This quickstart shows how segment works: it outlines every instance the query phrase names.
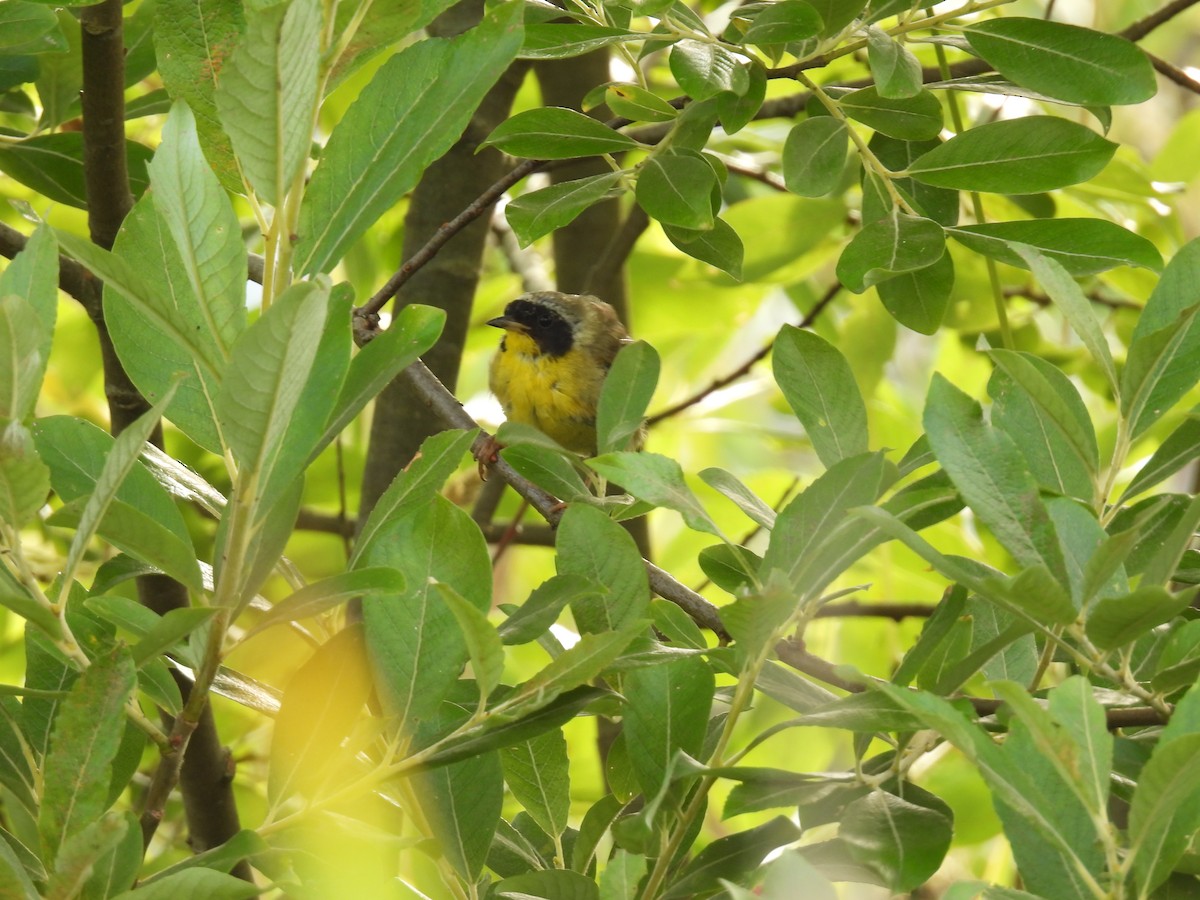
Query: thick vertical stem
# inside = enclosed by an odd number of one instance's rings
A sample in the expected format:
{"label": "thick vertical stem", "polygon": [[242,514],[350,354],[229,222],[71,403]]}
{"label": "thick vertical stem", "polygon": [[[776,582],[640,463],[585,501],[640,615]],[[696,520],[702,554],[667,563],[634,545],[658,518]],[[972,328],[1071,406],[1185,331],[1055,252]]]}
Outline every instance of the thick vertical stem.
{"label": "thick vertical stem", "polygon": [[[134,203],[128,177],[125,133],[123,11],[121,0],[108,0],[80,11],[83,87],[82,96],[85,182],[88,200],[88,222],[92,241],[111,250],[120,227]],[[205,706],[198,716],[188,750],[181,766],[184,801],[193,848],[199,851],[221,844],[240,829],[232,791],[228,754],[220,742],[210,710]],[[116,354],[103,317],[101,284],[88,276],[79,286],[79,297],[97,329],[112,430],[116,435],[150,407],[130,380]],[[181,584],[163,576],[146,576],[138,580],[139,600],[160,614],[189,605],[188,593]],[[234,869],[234,874],[250,881],[252,874],[244,862]],[[180,677],[180,688],[186,701],[191,687]],[[156,429],[150,440],[162,446],[161,429]]]}

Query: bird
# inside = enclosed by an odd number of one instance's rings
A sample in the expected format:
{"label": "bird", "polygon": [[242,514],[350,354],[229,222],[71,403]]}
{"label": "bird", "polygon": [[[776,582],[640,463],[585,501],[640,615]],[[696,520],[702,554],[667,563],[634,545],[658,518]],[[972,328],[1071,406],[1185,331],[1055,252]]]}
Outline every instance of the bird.
{"label": "bird", "polygon": [[502,315],[489,320],[486,324],[506,331],[490,364],[489,385],[501,405],[508,420],[535,427],[564,447],[583,456],[594,456],[597,448],[596,419],[597,407],[604,380],[619,350],[632,341],[611,305],[593,296],[570,294],[553,291],[537,291],[521,295],[507,304]]}

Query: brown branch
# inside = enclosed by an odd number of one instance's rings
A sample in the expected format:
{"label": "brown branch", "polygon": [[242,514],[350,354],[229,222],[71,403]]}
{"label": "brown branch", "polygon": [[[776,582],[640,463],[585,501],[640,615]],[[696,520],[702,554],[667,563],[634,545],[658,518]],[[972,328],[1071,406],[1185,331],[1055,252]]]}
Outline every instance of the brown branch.
{"label": "brown branch", "polygon": [[105,0],[81,10],[81,42],[84,89],[81,93],[84,145],[84,170],[88,207],[88,225],[93,242],[107,249],[111,248],[121,225],[133,204],[127,169],[124,111],[124,57],[122,0]]}
{"label": "brown branch", "polygon": [[[685,399],[648,417],[647,426],[652,427],[662,421],[675,415],[700,402],[714,392],[747,375],[754,366],[772,351],[775,339],[771,340],[735,371],[715,380],[704,388]],[[802,320],[797,327],[804,328],[809,327],[831,302],[842,289],[840,282],[835,282]]]}
{"label": "brown branch", "polygon": [[844,602],[820,607],[816,614],[816,618],[874,617],[891,619],[897,622],[910,617],[920,618],[931,616],[935,608],[933,604],[919,603],[870,603],[855,601]]}
{"label": "brown branch", "polygon": [[631,208],[621,226],[612,237],[592,268],[587,280],[586,293],[595,293],[597,283],[602,280],[599,273],[610,272],[624,265],[640,236],[649,227],[649,217],[641,207],[635,204]]}
{"label": "brown branch", "polygon": [[[76,261],[64,255],[59,256],[59,288],[65,293],[83,304],[85,299],[94,303],[98,295],[97,281],[90,271]],[[11,259],[25,248],[28,238],[20,231],[0,221],[0,256]]]}
{"label": "brown branch", "polygon": [[[882,684],[888,683],[880,679],[859,674],[858,678],[843,676],[834,664],[806,651],[801,644],[785,640],[775,646],[776,656],[783,662],[799,671],[824,683],[851,693],[861,693],[869,689],[871,683]],[[1105,709],[1106,725],[1109,730],[1126,727],[1146,727],[1164,724],[1165,720],[1158,710],[1148,707]],[[984,717],[994,715],[1003,705],[1002,701],[992,698],[968,697],[959,697],[969,702],[978,716]]]}
{"label": "brown branch", "polygon": [[1200,94],[1200,82],[1170,63],[1153,54],[1146,52],[1147,56],[1156,70],[1169,80],[1193,93]]}
{"label": "brown branch", "polygon": [[[1011,286],[1004,288],[1003,293],[1006,298],[1022,297],[1039,306],[1048,307],[1053,305],[1053,299],[1047,295],[1038,291],[1030,286]],[[1141,304],[1128,300],[1105,296],[1093,290],[1085,293],[1086,299],[1098,305],[1113,309],[1130,309],[1139,311],[1143,308]]]}
{"label": "brown branch", "polygon": [[1126,27],[1126,28],[1117,33],[1122,37],[1135,42],[1149,34],[1149,33],[1198,3],[1200,0],[1174,0],[1163,7]]}
{"label": "brown branch", "polygon": [[[553,531],[547,527],[534,525],[517,525],[514,530],[511,523],[502,523],[478,522],[487,543],[496,543],[511,530],[513,534],[513,541],[518,544],[537,546],[553,546],[555,538]],[[358,522],[354,519],[302,508],[297,516],[296,529],[331,534],[341,537],[354,537]]]}
{"label": "brown branch", "polygon": [[452,237],[466,226],[490,210],[503,194],[507,190],[543,165],[543,160],[526,160],[519,164],[494,183],[454,218],[440,226],[430,240],[416,253],[404,262],[393,276],[364,304],[355,311],[356,318],[367,319],[377,314],[382,308],[419,269],[429,262]]}

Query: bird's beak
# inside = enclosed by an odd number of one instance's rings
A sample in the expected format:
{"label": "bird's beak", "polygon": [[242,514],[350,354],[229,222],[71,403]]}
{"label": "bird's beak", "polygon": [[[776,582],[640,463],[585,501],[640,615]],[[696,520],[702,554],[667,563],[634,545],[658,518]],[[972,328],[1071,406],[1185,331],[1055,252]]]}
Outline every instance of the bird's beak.
{"label": "bird's beak", "polygon": [[485,324],[495,327],[507,330],[519,331],[523,333],[527,331],[526,327],[520,323],[506,316],[500,316],[490,320]]}

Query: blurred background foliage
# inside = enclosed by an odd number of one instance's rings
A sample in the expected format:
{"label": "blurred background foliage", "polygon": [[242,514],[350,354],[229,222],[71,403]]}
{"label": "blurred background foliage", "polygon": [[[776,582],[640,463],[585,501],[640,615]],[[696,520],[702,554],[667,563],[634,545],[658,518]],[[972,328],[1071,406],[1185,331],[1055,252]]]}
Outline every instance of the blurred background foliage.
{"label": "blurred background foliage", "polygon": [[[950,243],[957,276],[943,326],[925,335],[898,325],[873,288],[857,295],[836,287],[837,258],[860,224],[857,157],[850,155],[840,191],[816,201],[783,190],[780,157],[791,119],[758,120],[733,136],[717,132],[707,147],[730,165],[723,215],[746,245],[741,281],[679,251],[653,221],[638,239],[625,265],[630,332],[657,348],[664,363],[650,414],[674,406],[759,357],[781,327],[815,315],[811,328],[842,350],[866,401],[873,446],[905,450],[922,434],[921,415],[931,374],[938,370],[969,395],[983,397],[992,366],[977,349],[982,339],[997,343],[997,324],[983,258]],[[1161,78],[1156,98],[1113,110],[1108,137],[1121,147],[1098,178],[1036,198],[986,195],[988,219],[1022,218],[1035,203],[1053,203],[1054,215],[1108,218],[1151,240],[1166,259],[1200,231],[1200,97]],[[757,362],[738,378],[652,426],[647,448],[680,461],[690,486],[722,529],[736,538],[747,530],[745,517],[692,473],[714,466],[729,470],[777,508],[822,470],[804,431],[786,404],[766,362]],[[78,104],[72,97],[78,27],[72,11],[58,10],[66,51],[43,55],[35,91],[0,80],[0,170],[0,221],[27,231],[25,208],[61,230],[87,234],[86,213],[25,182],[9,141],[40,114],[44,135],[75,135]],[[305,483],[303,521],[285,550],[311,581],[344,570],[367,457],[370,423],[364,415],[316,460]],[[965,878],[1012,883],[1012,860],[982,779],[957,751],[945,744],[912,769],[913,781],[945,799],[955,812],[954,848],[923,897]],[[463,352],[457,395],[481,424],[493,430],[502,416],[487,389],[487,366],[498,336],[483,324],[526,288],[513,260],[554,275],[550,237],[517,251],[499,213],[492,223]],[[1080,382],[1102,446],[1112,445],[1116,417],[1098,372],[1026,272],[1000,265],[1015,346],[1050,361]],[[79,304],[63,297],[39,415],[69,414],[104,424],[108,417],[93,324]],[[806,647],[818,656],[885,678],[922,629],[922,619],[855,616],[817,619],[806,632]],[[397,843],[345,819],[343,828],[315,827],[307,849],[335,867],[310,873],[336,896],[372,896],[387,879]],[[158,145],[167,103],[149,39],[153,0],[135,0],[125,6],[129,108],[128,137],[147,149]],[[864,585],[855,598],[864,603],[937,603],[946,580],[908,549],[891,542],[855,564],[836,586]],[[212,707],[238,768],[235,791],[243,822],[254,823],[263,813],[270,725],[260,714],[218,697]],[[392,273],[402,255],[408,201],[400,201],[349,249],[339,269],[361,303]],[[760,745],[742,763],[818,773],[854,767],[853,735],[814,727]],[[712,539],[686,528],[677,513],[660,509],[649,516],[650,542],[656,563],[718,603],[724,594],[707,584],[696,558]],[[1019,0],[1004,7],[1004,15],[1047,16],[1113,33],[1160,7],[1158,0]],[[274,628],[240,644],[227,665],[281,690],[313,650],[302,635]],[[1122,266],[1095,277],[1086,285],[1106,330],[1126,346],[1155,275]],[[552,549],[514,544],[496,552],[496,603],[518,603],[555,572]],[[580,718],[565,727],[571,762],[573,822],[604,793],[594,718]],[[1191,9],[1139,43],[1200,81],[1200,9]],[[984,560],[1004,557],[1001,549],[966,516],[935,524],[925,536],[944,552]],[[343,77],[320,109],[319,131],[329,133],[390,53],[380,52]],[[959,97],[968,124],[1028,114],[1035,102],[985,93]],[[223,490],[230,487],[223,464],[168,426],[165,449]],[[22,620],[0,611],[0,682],[18,683],[24,671]],[[66,546],[60,531],[35,524],[24,535],[29,561],[50,581]],[[1130,460],[1144,461],[1200,397],[1196,391],[1138,440]],[[764,697],[747,715],[747,729],[757,734],[793,713]],[[822,83],[864,77],[862,54],[849,54],[819,71]],[[188,506],[184,512],[202,558],[211,553],[212,523]],[[183,821],[170,807],[160,837],[168,861],[184,852],[178,833]],[[540,663],[532,644],[510,654],[508,680],[517,682]],[[662,54],[645,66],[650,84],[668,98],[677,91]],[[744,825],[718,819],[726,786],[717,785],[705,828],[709,839]],[[465,504],[480,489],[472,467],[464,465],[451,484],[450,495]],[[531,72],[515,94],[514,113],[543,105],[538,81]],[[252,251],[261,253],[250,207],[234,197]],[[538,173],[511,190],[514,199],[549,182]],[[795,93],[794,81],[769,81],[767,99]],[[852,885],[843,897],[886,897],[881,888]],[[386,823],[387,808],[356,808],[355,817]],[[414,884],[428,877],[419,854],[407,853]],[[697,11],[716,18],[730,11],[713,0],[700,0]],[[519,502],[508,492],[496,520],[510,520]],[[930,45],[909,45],[924,65],[936,65]],[[313,634],[327,639],[336,622],[310,622]],[[1184,471],[1179,489],[1194,493],[1193,473]],[[263,593],[280,596],[285,586],[269,582]],[[611,60],[613,76],[623,78],[623,60]],[[1082,108],[1074,117],[1094,124]]]}

